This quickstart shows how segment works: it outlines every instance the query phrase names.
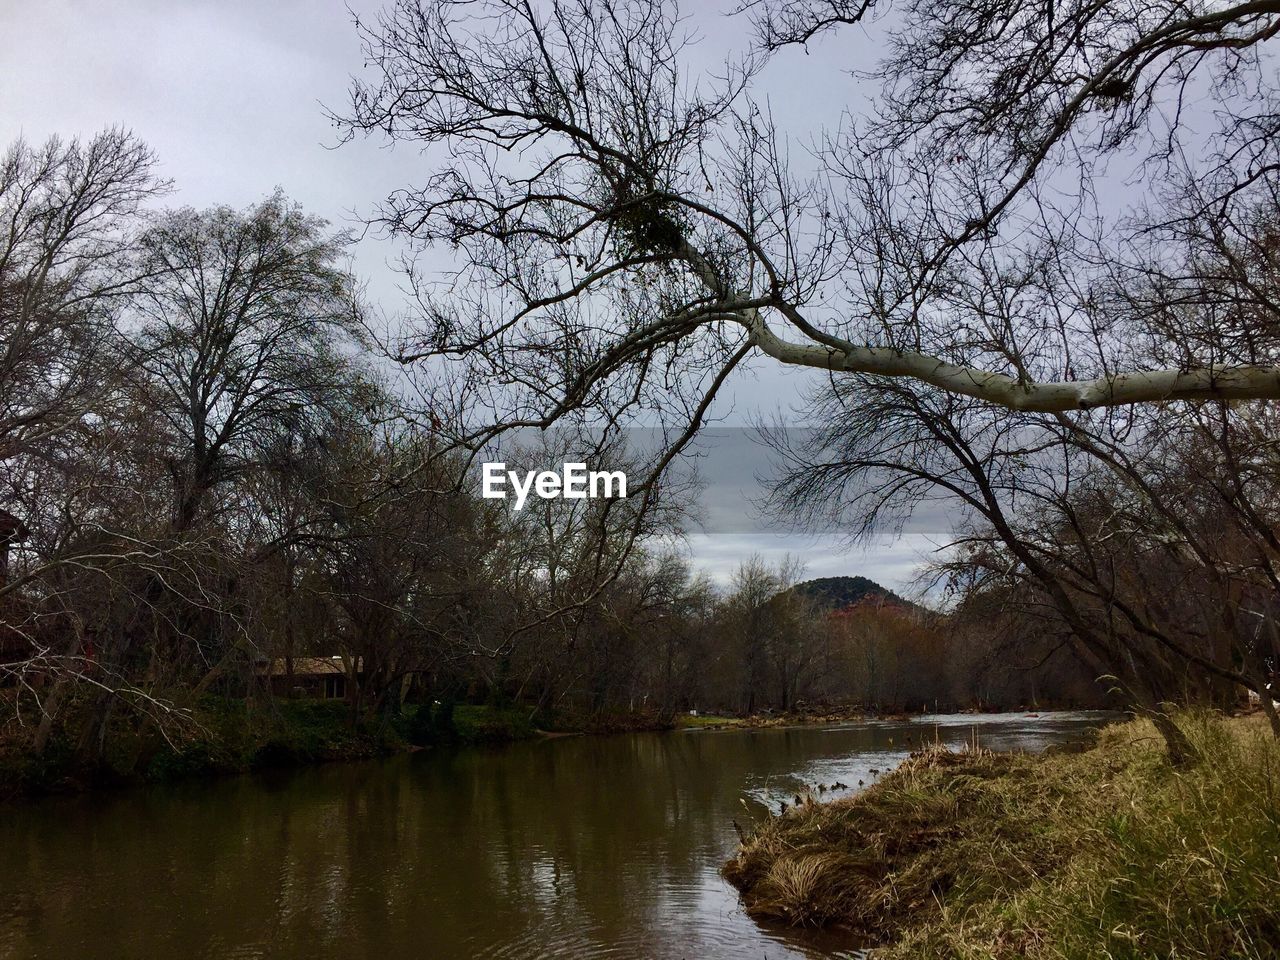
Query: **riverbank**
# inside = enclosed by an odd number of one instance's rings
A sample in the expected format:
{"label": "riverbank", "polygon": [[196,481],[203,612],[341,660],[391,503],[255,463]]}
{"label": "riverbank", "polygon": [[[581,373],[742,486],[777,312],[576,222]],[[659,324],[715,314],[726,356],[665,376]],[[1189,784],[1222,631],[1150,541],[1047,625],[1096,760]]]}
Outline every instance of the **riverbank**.
{"label": "riverbank", "polygon": [[[930,715],[939,711],[924,706],[920,709],[904,709],[886,712],[853,706],[841,708],[811,709],[771,713],[758,713],[741,716],[729,714],[679,714],[675,719],[675,725],[681,729],[728,729],[817,725],[868,721],[897,722]],[[1006,714],[1022,714],[1031,719],[1046,714],[1083,709],[1102,709],[1098,707],[1080,707],[1074,704],[1061,704],[1030,707],[1023,705],[1005,708],[987,707],[952,707],[941,711],[971,716],[976,719],[986,716]]]}
{"label": "riverbank", "polygon": [[876,947],[876,959],[932,956],[1002,958],[1276,957],[1280,949],[1280,748],[1260,719],[1185,715],[1178,719],[1204,758],[1189,769],[1172,770],[1150,723],[1139,721],[1107,726],[1090,750],[1032,755],[930,749],[915,754],[884,780],[855,797],[823,804],[812,803],[759,825],[723,870],[740,892],[750,915],[792,924],[842,926]]}
{"label": "riverbank", "polygon": [[113,727],[105,741],[107,748],[99,761],[88,765],[78,756],[70,735],[57,729],[40,755],[30,752],[24,729],[10,730],[8,738],[0,740],[0,800],[29,795],[81,792],[98,788],[235,774],[260,769],[372,758],[408,748],[400,732],[392,728],[380,730],[364,725],[351,725],[343,703],[306,700],[278,702],[251,712],[239,704],[208,696],[162,734],[154,724],[138,725],[132,718]]}
{"label": "riverbank", "polygon": [[384,723],[351,724],[349,708],[342,701],[280,700],[250,712],[239,702],[206,697],[166,739],[154,726],[113,729],[106,755],[91,767],[78,760],[69,738],[56,734],[39,757],[25,750],[25,738],[0,739],[0,801],[31,795],[81,792],[97,788],[223,776],[261,770],[376,758],[421,749],[499,744],[552,736],[599,734],[669,729],[675,725],[671,718],[645,713],[578,715],[565,712],[534,717],[525,705],[455,704],[442,713],[439,703],[432,709],[411,705]]}
{"label": "riverbank", "polygon": [[[790,712],[738,716],[726,714],[693,714],[683,713],[677,716],[675,723],[678,728],[711,730],[841,723],[865,720],[874,716],[859,708],[851,708],[846,710]],[[895,720],[901,716],[894,715]]]}
{"label": "riverbank", "polygon": [[834,724],[873,719],[890,721],[906,719],[906,714],[874,715],[857,708],[747,715],[669,714],[641,711],[594,714],[565,711],[535,714],[527,705],[458,704],[405,705],[400,714],[384,722],[352,725],[348,706],[339,700],[274,700],[247,711],[243,701],[204,697],[181,724],[171,724],[167,740],[153,725],[138,726],[134,718],[125,718],[114,726],[106,740],[109,748],[101,762],[89,767],[78,761],[69,738],[56,733],[41,756],[33,756],[25,748],[29,729],[19,728],[0,738],[0,801],[26,795],[81,792],[106,787],[233,775],[252,771],[377,758],[420,749],[496,745],[543,738],[672,730],[713,730]]}

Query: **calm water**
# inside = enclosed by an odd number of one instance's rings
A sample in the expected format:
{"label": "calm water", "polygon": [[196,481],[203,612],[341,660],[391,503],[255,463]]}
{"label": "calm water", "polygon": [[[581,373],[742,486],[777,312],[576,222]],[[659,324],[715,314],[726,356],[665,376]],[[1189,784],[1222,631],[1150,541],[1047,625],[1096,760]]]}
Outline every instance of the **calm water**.
{"label": "calm water", "polygon": [[711,731],[550,740],[488,750],[428,752],[386,761],[0,806],[0,959],[329,958],[384,960],[485,957],[780,958],[840,955],[846,944],[762,928],[745,916],[718,870],[737,844],[731,820],[744,824],[811,784],[872,782],[923,738],[1028,751],[1081,737],[1103,715],[1058,713],[1041,716],[940,716],[911,721],[749,731]]}

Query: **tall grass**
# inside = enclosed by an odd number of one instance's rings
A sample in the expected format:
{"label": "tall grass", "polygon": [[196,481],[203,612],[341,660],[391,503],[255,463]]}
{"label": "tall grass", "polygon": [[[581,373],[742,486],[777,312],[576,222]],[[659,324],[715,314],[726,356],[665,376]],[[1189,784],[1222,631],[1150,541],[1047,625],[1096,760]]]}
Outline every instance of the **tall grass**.
{"label": "tall grass", "polygon": [[1150,724],[1135,722],[1109,727],[1091,751],[1035,757],[930,751],[915,756],[885,781],[851,801],[809,806],[761,826],[726,868],[752,913],[796,923],[841,924],[885,946],[876,957],[1047,958],[1280,958],[1280,747],[1261,723],[1190,714],[1177,718],[1202,758],[1188,769],[1171,769]]}

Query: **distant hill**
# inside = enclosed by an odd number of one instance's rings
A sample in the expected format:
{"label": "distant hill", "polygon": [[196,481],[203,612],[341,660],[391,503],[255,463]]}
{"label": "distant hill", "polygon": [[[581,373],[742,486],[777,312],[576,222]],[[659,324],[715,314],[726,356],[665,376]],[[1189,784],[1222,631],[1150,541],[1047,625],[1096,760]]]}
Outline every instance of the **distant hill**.
{"label": "distant hill", "polygon": [[839,576],[814,579],[800,583],[792,588],[797,594],[813,599],[819,606],[832,610],[846,610],[857,607],[868,606],[900,609],[904,611],[913,611],[921,608],[868,578],[857,576]]}

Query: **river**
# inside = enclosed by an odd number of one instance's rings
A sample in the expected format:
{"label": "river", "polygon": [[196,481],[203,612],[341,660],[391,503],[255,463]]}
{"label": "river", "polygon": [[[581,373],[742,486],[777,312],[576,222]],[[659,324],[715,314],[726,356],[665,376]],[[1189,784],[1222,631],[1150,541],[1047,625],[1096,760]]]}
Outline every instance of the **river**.
{"label": "river", "polygon": [[426,752],[384,760],[0,805],[0,959],[109,960],[272,958],[378,960],[481,958],[801,958],[847,954],[839,938],[762,927],[746,917],[718,870],[737,845],[732,820],[746,826],[809,785],[871,783],[923,740],[1028,751],[1078,739],[1107,716],[1087,713],[935,716],[900,722],[563,738],[492,748]]}

